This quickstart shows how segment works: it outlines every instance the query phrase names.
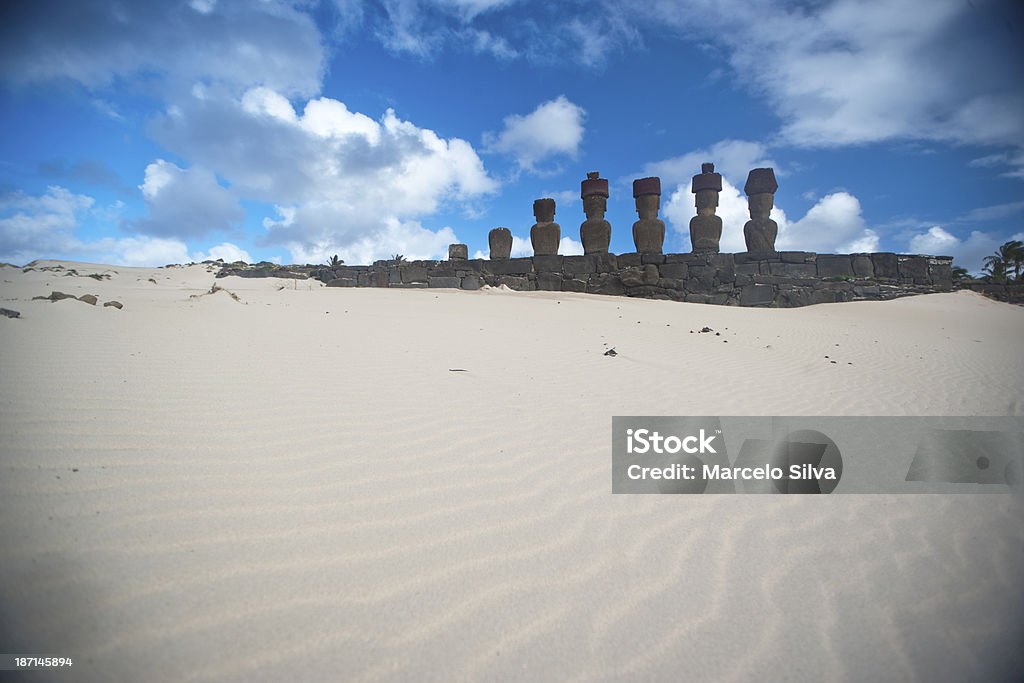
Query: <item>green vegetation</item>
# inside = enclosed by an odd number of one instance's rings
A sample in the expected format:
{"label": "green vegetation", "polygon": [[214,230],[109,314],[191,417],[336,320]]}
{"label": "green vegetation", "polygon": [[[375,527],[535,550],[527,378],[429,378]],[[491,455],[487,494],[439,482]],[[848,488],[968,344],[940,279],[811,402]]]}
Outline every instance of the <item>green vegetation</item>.
{"label": "green vegetation", "polygon": [[344,264],[343,259],[342,261],[336,253],[327,262],[328,268],[335,269],[339,267]]}
{"label": "green vegetation", "polygon": [[1021,282],[1021,269],[1024,264],[1024,244],[1019,240],[1011,240],[1000,246],[996,253],[985,258],[983,269],[985,275],[984,279],[996,282]]}

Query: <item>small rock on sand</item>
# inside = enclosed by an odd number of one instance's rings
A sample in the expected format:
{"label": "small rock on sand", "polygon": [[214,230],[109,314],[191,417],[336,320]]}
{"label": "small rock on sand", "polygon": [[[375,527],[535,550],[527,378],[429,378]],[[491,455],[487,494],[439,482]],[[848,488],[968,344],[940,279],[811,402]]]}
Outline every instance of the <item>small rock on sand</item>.
{"label": "small rock on sand", "polygon": [[10,318],[16,318],[20,317],[20,312],[9,309],[4,308],[0,308],[0,315]]}
{"label": "small rock on sand", "polygon": [[117,301],[111,300],[113,301],[108,301],[103,304],[104,307],[114,307],[118,309],[123,309],[123,304]]}
{"label": "small rock on sand", "polygon": [[94,295],[86,294],[79,297],[78,296],[78,300],[95,306],[98,302],[98,298]]}

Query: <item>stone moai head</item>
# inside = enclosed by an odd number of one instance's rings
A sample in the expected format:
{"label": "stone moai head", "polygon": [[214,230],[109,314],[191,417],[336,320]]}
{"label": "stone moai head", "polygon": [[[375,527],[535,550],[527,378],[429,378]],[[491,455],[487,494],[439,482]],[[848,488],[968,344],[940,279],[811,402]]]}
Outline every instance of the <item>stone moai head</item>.
{"label": "stone moai head", "polygon": [[700,174],[693,176],[691,190],[695,195],[695,204],[699,215],[705,216],[714,215],[715,209],[719,203],[719,194],[722,188],[722,178],[720,174],[715,172],[713,163],[703,163]]}
{"label": "stone moai head", "polygon": [[449,245],[449,260],[468,260],[468,245],[464,244],[457,243]]}
{"label": "stone moai head", "polygon": [[751,218],[768,218],[772,209],[774,208],[774,195],[770,193],[759,193],[748,196],[748,205],[749,213]]}
{"label": "stone moai head", "polygon": [[[748,197],[748,203],[752,217],[759,215],[767,216],[773,206],[773,196],[779,187],[772,168],[757,168],[750,171],[743,190]],[[768,198],[761,197],[755,198],[759,195],[768,195]]]}
{"label": "stone moai head", "polygon": [[533,208],[534,215],[538,223],[542,223],[553,222],[556,208],[554,198],[543,198],[534,201]]}
{"label": "stone moai head", "polygon": [[774,193],[779,188],[772,168],[758,168],[750,171],[744,190],[748,197],[748,205],[751,218],[744,226],[744,235],[748,253],[770,253],[775,251],[775,242],[779,227],[769,216],[774,204]]}
{"label": "stone moai head", "polygon": [[656,177],[649,177],[634,180],[633,185],[633,194],[635,199],[637,212],[641,219],[652,219],[657,218],[660,206],[660,197],[661,193],[660,178]]}
{"label": "stone moai head", "polygon": [[607,199],[609,195],[608,180],[599,178],[599,171],[587,173],[587,179],[581,182],[581,194],[585,215],[589,218],[603,218],[607,208]]}
{"label": "stone moai head", "polygon": [[506,260],[510,258],[510,254],[513,241],[511,231],[505,227],[498,227],[490,230],[489,237],[490,260]]}

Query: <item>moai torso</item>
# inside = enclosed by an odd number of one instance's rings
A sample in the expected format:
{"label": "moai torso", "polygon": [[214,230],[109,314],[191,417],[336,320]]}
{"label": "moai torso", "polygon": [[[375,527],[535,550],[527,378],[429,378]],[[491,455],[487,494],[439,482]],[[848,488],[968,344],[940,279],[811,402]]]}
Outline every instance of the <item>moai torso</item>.
{"label": "moai torso", "polygon": [[491,260],[505,260],[509,259],[513,242],[512,235],[509,229],[504,227],[498,227],[491,230],[488,237],[489,241],[490,257]]}
{"label": "moai torso", "polygon": [[715,215],[721,189],[721,175],[714,171],[714,163],[704,163],[701,174],[693,176],[691,190],[695,195],[695,203],[698,214],[689,222],[691,245],[691,251],[696,252],[709,252],[718,253],[720,248],[720,240],[722,232],[722,219]]}
{"label": "moai torso", "polygon": [[633,224],[633,237],[637,253],[662,253],[665,234],[665,223],[658,218],[660,203],[660,179],[655,177],[634,180],[633,191],[639,220]]}
{"label": "moai torso", "polygon": [[744,234],[747,250],[751,253],[774,253],[778,229],[777,223],[769,218],[774,202],[774,194],[778,187],[772,168],[759,168],[750,171],[744,190],[748,197],[748,205],[751,218],[744,226]]}
{"label": "moai torso", "polygon": [[607,253],[610,244],[611,228],[610,224],[605,218],[608,194],[608,179],[601,179],[598,172],[589,172],[586,180],[581,182],[581,195],[583,206],[587,219],[580,227],[580,235],[585,254],[593,254]]}
{"label": "moai torso", "polygon": [[530,234],[535,256],[557,254],[560,240],[560,227],[557,223],[553,222],[555,213],[555,200],[551,198],[545,198],[534,201],[534,213],[537,223],[532,226]]}

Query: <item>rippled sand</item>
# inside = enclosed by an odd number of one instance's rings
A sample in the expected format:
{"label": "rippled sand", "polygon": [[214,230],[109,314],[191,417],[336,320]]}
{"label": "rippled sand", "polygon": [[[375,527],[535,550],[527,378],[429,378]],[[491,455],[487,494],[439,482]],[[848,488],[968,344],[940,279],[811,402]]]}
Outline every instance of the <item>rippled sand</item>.
{"label": "rippled sand", "polygon": [[[1008,680],[1023,667],[1024,505],[1013,495],[793,496],[612,496],[610,425],[613,415],[1024,415],[1024,309],[961,293],[782,310],[744,309],[573,294],[490,291],[330,289],[306,281],[220,279],[201,266],[152,270],[44,261],[65,270],[0,269],[0,306],[22,312],[19,319],[0,318],[0,652],[73,656],[73,674],[19,674],[22,680],[149,681],[408,680]],[[99,303],[30,301],[52,291],[98,295]],[[692,333],[707,325],[722,335]]]}

